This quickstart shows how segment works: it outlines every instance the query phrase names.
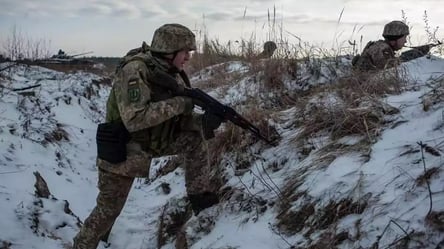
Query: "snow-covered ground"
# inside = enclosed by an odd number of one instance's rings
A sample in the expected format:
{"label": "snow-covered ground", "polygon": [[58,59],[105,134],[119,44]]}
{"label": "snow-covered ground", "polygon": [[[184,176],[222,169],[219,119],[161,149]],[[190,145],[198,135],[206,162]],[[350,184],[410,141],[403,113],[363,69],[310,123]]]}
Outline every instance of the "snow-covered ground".
{"label": "snow-covered ground", "polygon": [[[323,143],[318,143],[317,148],[306,157],[301,157],[294,139],[300,129],[285,124],[290,123],[296,108],[291,107],[276,114],[284,118],[269,121],[282,137],[277,146],[265,146],[260,143],[253,145],[245,157],[250,166],[246,173],[238,175],[232,166],[225,168],[229,186],[240,196],[240,202],[234,202],[232,198],[193,217],[186,223],[190,248],[241,249],[307,248],[314,241],[324,240],[324,248],[389,248],[390,244],[402,238],[409,238],[408,246],[397,248],[436,248],[439,243],[444,244],[444,179],[442,170],[444,138],[444,102],[435,102],[424,112],[423,98],[444,81],[444,60],[436,57],[418,59],[405,64],[409,90],[397,95],[387,96],[382,101],[400,110],[390,118],[399,125],[384,127],[365,159],[358,152],[342,153],[337,152],[332,160],[321,160]],[[79,227],[77,216],[82,222],[95,205],[97,179],[95,133],[97,124],[103,120],[109,86],[98,83],[100,76],[86,73],[66,74],[38,67],[17,66],[4,72],[0,80],[0,163],[0,249],[45,249],[68,248]],[[135,182],[125,207],[113,228],[107,245],[101,243],[98,248],[124,249],[157,249],[158,220],[166,203],[178,203],[186,195],[183,170],[179,168],[164,176],[154,178],[156,170],[165,165],[165,158],[153,161],[151,169],[151,181],[139,180]],[[210,93],[225,103],[240,107],[244,101],[260,92],[260,85],[251,80],[251,74],[225,87],[223,91],[215,88]],[[39,172],[46,181],[52,196],[47,199],[34,196],[35,172]],[[304,85],[330,82],[321,76],[334,77],[329,73],[314,76],[300,69],[299,82],[303,81]],[[249,64],[236,62],[229,64],[227,73],[247,73]],[[341,140],[344,145],[356,147],[361,138],[346,137]],[[301,224],[301,228],[290,232],[279,231],[283,224]],[[300,197],[291,199],[281,194],[290,187]],[[224,157],[225,166],[235,164],[232,152]],[[281,203],[285,197],[289,205],[286,216],[282,216]],[[283,83],[290,90],[298,89],[293,78]],[[172,192],[166,194],[161,188],[162,183],[169,183]],[[168,240],[162,249],[175,248],[174,241]],[[38,84],[41,85],[21,92],[13,90]],[[420,183],[426,169],[431,176]],[[435,219],[426,218],[430,208]],[[72,214],[64,212],[67,202]],[[326,210],[331,210],[333,217],[327,215]],[[211,77],[209,73],[198,78]],[[0,69],[7,65],[0,63]],[[306,224],[314,224],[312,229]]]}

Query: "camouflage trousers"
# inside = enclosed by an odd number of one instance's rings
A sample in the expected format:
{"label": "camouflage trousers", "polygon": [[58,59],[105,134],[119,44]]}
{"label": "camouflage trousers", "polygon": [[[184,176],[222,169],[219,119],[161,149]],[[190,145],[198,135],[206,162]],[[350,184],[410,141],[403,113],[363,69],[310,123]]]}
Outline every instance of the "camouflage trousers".
{"label": "camouflage trousers", "polygon": [[83,225],[79,232],[74,239],[73,249],[96,249],[101,237],[105,235],[112,226],[119,215],[125,203],[132,184],[134,179],[133,177],[128,177],[114,174],[103,170],[99,168],[99,178],[98,183],[99,193],[96,200],[97,204],[87,219],[85,220]]}
{"label": "camouflage trousers", "polygon": [[[127,161],[119,164],[111,164],[105,161],[99,159],[97,163],[99,168],[98,183],[99,192],[96,202],[96,206],[91,213],[74,239],[73,249],[96,249],[100,240],[112,227],[115,221],[120,214],[123,208],[135,177],[143,176],[147,177],[151,160],[153,155],[140,150],[134,143],[127,146],[128,152]],[[182,132],[175,140],[161,155],[167,155],[182,154],[185,165],[185,180],[188,195],[211,192],[215,192],[220,186],[216,180],[219,176],[213,173],[212,168],[206,162],[205,150],[201,147],[205,144],[203,143],[199,132]]]}

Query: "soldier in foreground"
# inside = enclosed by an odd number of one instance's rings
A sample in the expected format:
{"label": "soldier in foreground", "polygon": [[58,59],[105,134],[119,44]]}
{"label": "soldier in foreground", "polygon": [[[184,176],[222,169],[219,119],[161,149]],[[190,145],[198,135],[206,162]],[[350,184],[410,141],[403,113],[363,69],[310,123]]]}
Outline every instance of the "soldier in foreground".
{"label": "soldier in foreground", "polygon": [[189,61],[192,51],[196,49],[195,36],[189,29],[179,24],[165,24],[156,30],[150,47],[145,44],[139,49],[131,50],[118,68],[107,104],[106,123],[99,125],[97,136],[98,156],[97,162],[99,178],[98,183],[99,193],[97,197],[97,204],[74,239],[73,249],[96,249],[100,240],[111,228],[123,208],[135,177],[148,177],[151,158],[166,155],[185,154],[185,179],[188,197],[195,214],[219,201],[216,192],[219,186],[215,186],[214,176],[209,175],[211,170],[196,162],[197,154],[201,152],[201,142],[214,137],[213,131],[219,127],[223,119],[209,112],[202,114],[193,113],[194,101],[191,97],[174,95],[170,88],[166,87],[165,75],[177,81],[176,88],[189,87],[189,81],[183,70],[185,64]]}
{"label": "soldier in foreground", "polygon": [[361,55],[354,56],[352,63],[354,69],[358,71],[365,72],[376,70],[380,70],[397,66],[401,63],[421,57],[427,54],[432,46],[437,44],[431,44],[415,47],[410,50],[404,52],[398,57],[395,56],[395,52],[403,48],[406,42],[406,38],[409,34],[409,27],[404,23],[400,21],[394,21],[387,23],[384,27],[383,34],[384,40],[370,41],[365,47]]}

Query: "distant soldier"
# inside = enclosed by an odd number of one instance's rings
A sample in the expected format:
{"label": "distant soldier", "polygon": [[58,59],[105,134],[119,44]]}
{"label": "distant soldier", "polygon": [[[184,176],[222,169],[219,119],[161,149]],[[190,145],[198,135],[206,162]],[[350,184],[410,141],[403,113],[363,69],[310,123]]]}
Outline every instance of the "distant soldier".
{"label": "distant soldier", "polygon": [[271,41],[266,41],[263,46],[263,51],[257,56],[260,58],[270,58],[274,53],[274,52],[277,48],[277,46],[275,42]]}
{"label": "distant soldier", "polygon": [[403,21],[394,21],[387,23],[384,27],[383,34],[384,40],[370,41],[365,47],[361,54],[354,57],[352,62],[353,68],[359,71],[367,71],[384,69],[396,66],[403,62],[415,59],[425,55],[430,51],[431,46],[429,45],[420,46],[408,51],[402,53],[400,57],[395,57],[395,52],[403,48],[406,42],[406,38],[409,34],[409,28]]}
{"label": "distant soldier", "polygon": [[190,97],[176,96],[156,76],[161,72],[175,78],[181,87],[189,86],[189,81],[183,69],[185,64],[189,61],[192,51],[196,49],[195,36],[188,28],[179,24],[165,24],[156,30],[153,36],[151,46],[143,45],[141,49],[131,50],[117,70],[112,89],[107,103],[106,118],[107,123],[99,125],[97,136],[98,146],[98,189],[97,204],[74,239],[73,249],[95,249],[110,229],[123,208],[135,177],[147,177],[152,158],[166,155],[183,154],[185,158],[185,182],[188,198],[195,213],[219,202],[216,192],[220,186],[209,165],[202,167],[202,163],[198,161],[202,141],[214,137],[213,130],[217,129],[223,120],[210,113],[198,114],[193,112],[194,103]]}

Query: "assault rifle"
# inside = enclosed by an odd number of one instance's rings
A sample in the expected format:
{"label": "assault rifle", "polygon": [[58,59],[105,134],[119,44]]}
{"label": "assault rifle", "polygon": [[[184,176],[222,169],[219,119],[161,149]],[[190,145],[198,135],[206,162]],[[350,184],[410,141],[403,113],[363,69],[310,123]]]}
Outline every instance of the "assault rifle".
{"label": "assault rifle", "polygon": [[183,92],[179,92],[178,95],[188,96],[194,100],[198,100],[195,103],[203,109],[216,115],[225,120],[229,120],[234,124],[244,129],[248,130],[256,136],[271,145],[271,141],[261,134],[259,129],[229,106],[223,104],[218,101],[209,95],[198,88],[184,88]]}
{"label": "assault rifle", "polygon": [[157,84],[161,86],[169,89],[177,96],[186,96],[192,98],[195,104],[199,106],[204,110],[218,116],[224,120],[228,120],[235,124],[243,129],[248,130],[256,136],[269,144],[274,144],[263,135],[262,135],[259,129],[229,106],[225,105],[221,103],[217,100],[200,89],[199,88],[183,87],[177,83],[176,79],[164,72],[159,70],[155,70],[155,72],[151,79],[153,83]]}
{"label": "assault rifle", "polygon": [[438,46],[442,44],[439,40],[437,43],[432,43],[424,45],[418,46],[404,46],[411,49],[402,53],[401,53],[400,57],[401,61],[405,62],[408,61],[424,56],[429,53],[430,49],[433,47]]}
{"label": "assault rifle", "polygon": [[441,41],[437,41],[437,43],[431,43],[423,45],[417,46],[405,46],[405,47],[414,49],[418,49],[420,50],[426,48],[430,49],[431,48],[441,45],[442,45],[442,42]]}

